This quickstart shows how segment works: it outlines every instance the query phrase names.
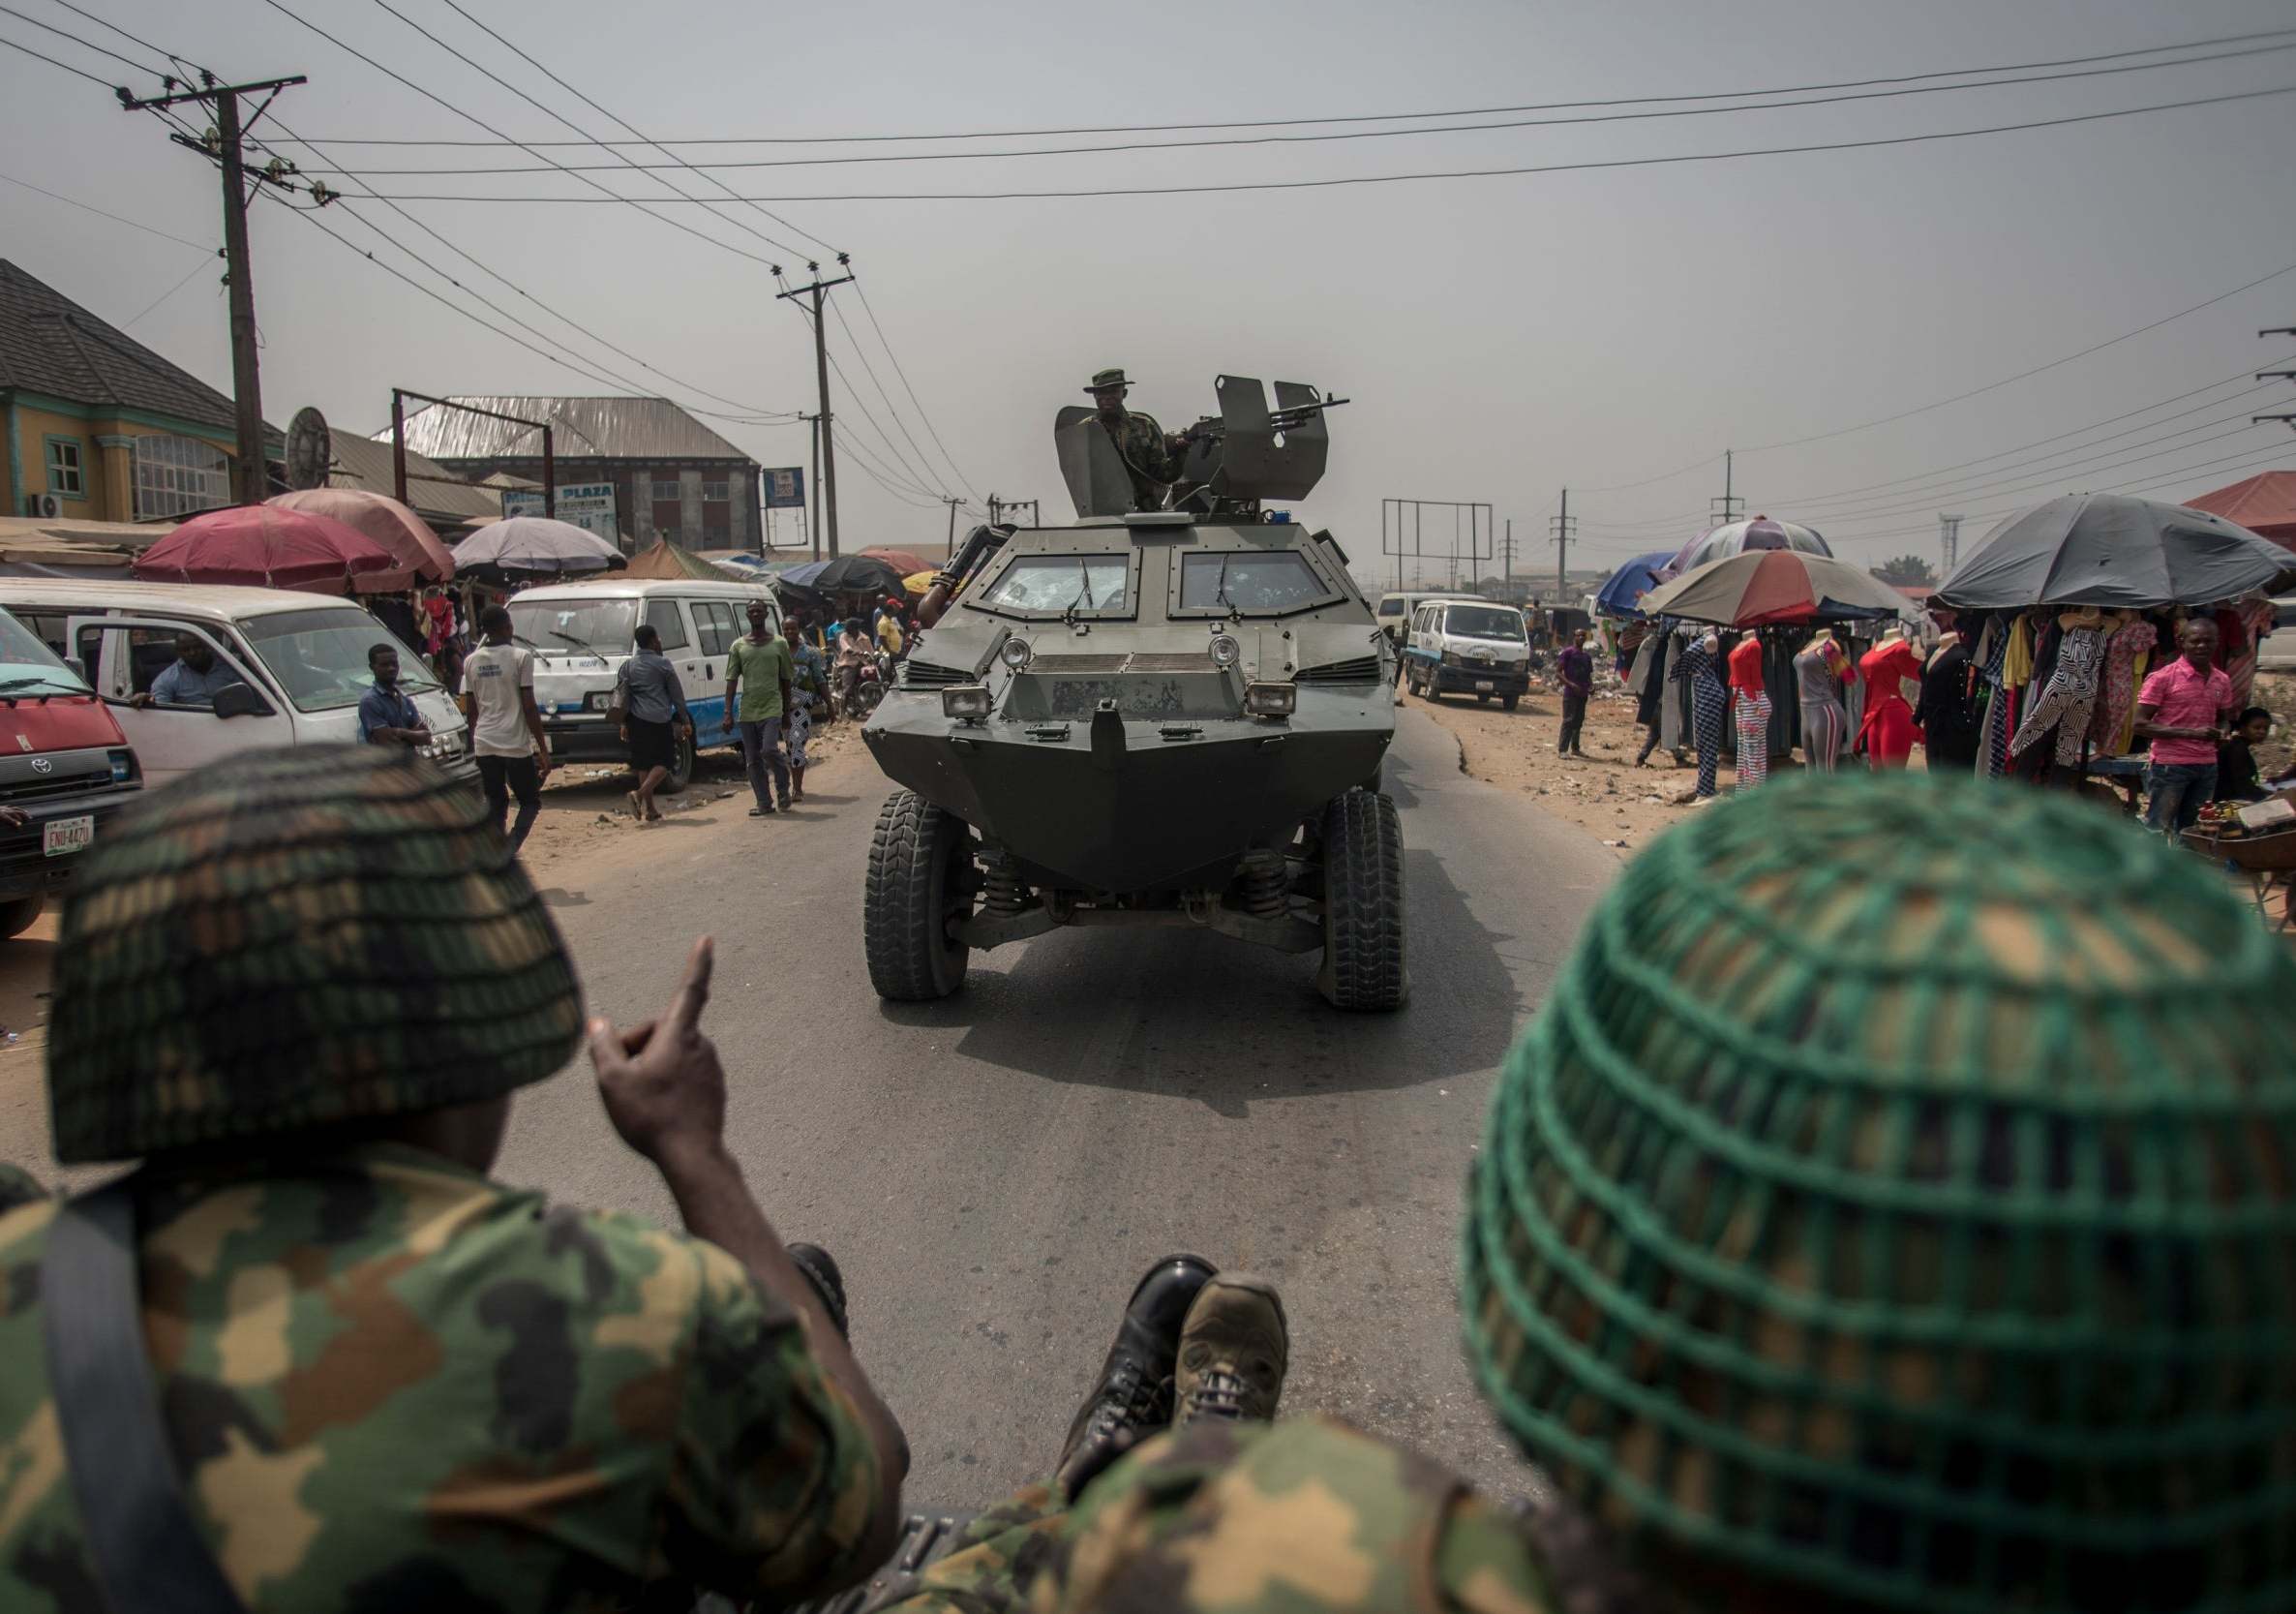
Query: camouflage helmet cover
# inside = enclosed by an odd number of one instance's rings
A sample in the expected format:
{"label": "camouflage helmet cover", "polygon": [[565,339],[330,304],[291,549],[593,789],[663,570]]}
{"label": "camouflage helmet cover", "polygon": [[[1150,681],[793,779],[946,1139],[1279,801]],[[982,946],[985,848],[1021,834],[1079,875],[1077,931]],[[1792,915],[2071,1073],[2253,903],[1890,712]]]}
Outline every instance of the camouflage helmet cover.
{"label": "camouflage helmet cover", "polygon": [[571,1054],[581,1022],[578,982],[557,928],[469,785],[380,746],[328,746],[252,751],[203,768],[131,807],[88,854],[61,921],[48,1066],[56,1157],[65,1163],[109,1160],[491,1098],[554,1073]]}
{"label": "camouflage helmet cover", "polygon": [[1094,374],[1089,384],[1084,390],[1095,393],[1111,388],[1124,388],[1131,385],[1122,367],[1102,369]]}
{"label": "camouflage helmet cover", "polygon": [[2296,1607],[2296,965],[2203,864],[2072,798],[1981,781],[1895,774],[1801,777],[1713,808],[1655,842],[1605,898],[1495,1093],[1465,1215],[1462,1311],[1472,1366],[1510,1432],[1574,1499],[1663,1558],[1755,1570],[1863,1604],[1926,1610]]}

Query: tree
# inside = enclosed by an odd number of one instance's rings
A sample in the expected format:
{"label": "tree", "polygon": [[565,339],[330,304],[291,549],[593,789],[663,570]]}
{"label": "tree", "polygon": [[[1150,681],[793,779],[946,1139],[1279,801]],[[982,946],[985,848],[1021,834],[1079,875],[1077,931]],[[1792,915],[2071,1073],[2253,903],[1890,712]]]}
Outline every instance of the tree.
{"label": "tree", "polygon": [[1874,567],[1874,574],[1881,580],[1893,586],[1926,587],[1935,585],[1938,580],[1934,570],[1927,561],[1918,556],[1909,554],[1887,561]]}

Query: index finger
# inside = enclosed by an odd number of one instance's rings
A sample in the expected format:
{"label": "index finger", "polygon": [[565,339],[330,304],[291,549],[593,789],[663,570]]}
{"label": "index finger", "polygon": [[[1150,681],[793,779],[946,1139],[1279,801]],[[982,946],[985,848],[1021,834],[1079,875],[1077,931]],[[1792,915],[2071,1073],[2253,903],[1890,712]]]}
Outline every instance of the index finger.
{"label": "index finger", "polygon": [[696,1025],[709,1001],[713,963],[713,937],[706,935],[698,939],[691,950],[683,977],[663,1019],[664,1026],[674,1037]]}

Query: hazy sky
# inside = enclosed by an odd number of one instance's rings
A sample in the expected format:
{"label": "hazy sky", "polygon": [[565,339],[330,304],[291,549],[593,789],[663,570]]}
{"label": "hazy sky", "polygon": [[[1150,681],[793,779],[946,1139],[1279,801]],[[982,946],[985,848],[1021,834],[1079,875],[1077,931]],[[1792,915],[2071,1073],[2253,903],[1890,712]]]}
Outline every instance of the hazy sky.
{"label": "hazy sky", "polygon": [[[895,466],[879,431],[958,495],[1042,496],[1047,516],[1067,516],[1047,428],[1095,367],[1122,363],[1139,380],[1132,400],[1173,428],[1210,410],[1217,372],[1305,380],[1356,400],[1333,418],[1333,470],[1302,515],[1331,527],[1372,575],[1384,496],[1487,501],[1514,524],[1522,569],[1553,570],[1547,522],[1565,484],[1585,524],[1576,562],[1674,545],[1702,526],[1725,446],[1784,442],[1916,408],[2100,343],[2296,261],[2296,95],[1960,140],[1700,164],[1262,193],[1029,200],[774,201],[773,211],[851,253],[892,347],[963,479],[944,465],[856,300],[844,310],[922,451],[913,450],[832,320],[858,446]],[[1159,6],[847,4],[800,12],[720,1],[462,0],[575,87],[654,137],[843,136],[1379,114],[1761,89],[2082,56],[2296,24],[2285,0],[1675,4],[1372,6],[1359,0]],[[1961,403],[1827,441],[1738,455],[1746,510],[1810,521],[1856,560],[1936,550],[1936,511],[1998,512],[2070,487],[2192,494],[2296,456],[2285,427],[2235,431],[2251,411],[2296,407],[2296,387],[2242,396],[2247,382],[2164,401],[2296,354],[2256,328],[2296,322],[2296,272],[2098,353]],[[2145,72],[1727,115],[1196,150],[718,170],[743,196],[1200,184],[1594,161],[1962,129],[2296,84],[2294,50]],[[379,242],[372,224],[586,357],[682,401],[811,410],[811,340],[762,266],[622,206],[411,202],[408,211],[550,306],[684,385],[598,349],[378,203],[354,201],[320,218],[460,305],[476,306]],[[613,392],[466,321],[273,205],[253,217],[267,417],[317,403],[341,429],[379,430],[391,383],[433,392]],[[221,238],[213,170],[95,85],[0,51],[0,171],[197,242]],[[80,0],[136,35],[239,78],[307,73],[276,109],[303,137],[488,137],[256,0]],[[224,298],[196,251],[0,183],[0,253],[228,390]],[[491,70],[468,68],[374,0],[291,0],[298,14],[512,136],[571,138],[508,83],[602,135],[620,134],[438,0],[390,3]],[[849,463],[840,481],[846,547],[939,536],[947,510],[899,501]],[[593,196],[573,179],[551,174],[336,180],[346,193]],[[683,147],[688,159],[760,160],[1179,138],[1169,135],[896,145]],[[529,165],[516,148],[335,147],[342,168]],[[802,259],[736,227],[808,244],[752,210],[667,204],[666,213],[797,271]],[[804,460],[805,428],[711,423],[770,466]],[[0,33],[122,80],[128,70],[8,16]],[[141,56],[48,0],[15,8]],[[668,196],[660,181],[629,173],[597,177],[630,196]],[[1597,493],[1709,457],[1716,463],[1650,485]],[[547,149],[566,164],[614,161],[578,146]]]}

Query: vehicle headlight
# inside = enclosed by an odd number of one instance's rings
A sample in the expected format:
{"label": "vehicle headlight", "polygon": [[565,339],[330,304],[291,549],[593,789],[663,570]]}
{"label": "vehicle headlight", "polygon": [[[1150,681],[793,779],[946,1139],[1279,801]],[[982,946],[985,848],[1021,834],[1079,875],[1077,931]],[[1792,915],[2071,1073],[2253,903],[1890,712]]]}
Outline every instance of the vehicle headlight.
{"label": "vehicle headlight", "polygon": [[125,783],[138,777],[133,750],[116,748],[107,751],[110,778],[113,783]]}
{"label": "vehicle headlight", "polygon": [[983,685],[949,686],[942,691],[942,701],[945,717],[961,720],[978,720],[987,716],[991,709],[990,690]]}
{"label": "vehicle headlight", "polygon": [[1465,658],[1456,652],[1444,651],[1440,658],[1443,665],[1456,667],[1465,665]]}
{"label": "vehicle headlight", "polygon": [[1297,686],[1289,683],[1254,683],[1247,685],[1244,702],[1247,713],[1254,716],[1269,717],[1292,716],[1296,709]]}
{"label": "vehicle headlight", "polygon": [[610,691],[591,691],[586,695],[583,705],[584,712],[597,713],[605,711],[610,702]]}
{"label": "vehicle headlight", "polygon": [[1222,633],[1214,636],[1209,642],[1209,653],[1215,664],[1224,669],[1235,666],[1241,658],[1242,649],[1240,642],[1231,635]]}
{"label": "vehicle headlight", "polygon": [[1026,667],[1033,657],[1033,649],[1028,640],[1017,635],[1012,635],[1007,638],[1000,652],[1000,658],[1007,667],[1016,672]]}

